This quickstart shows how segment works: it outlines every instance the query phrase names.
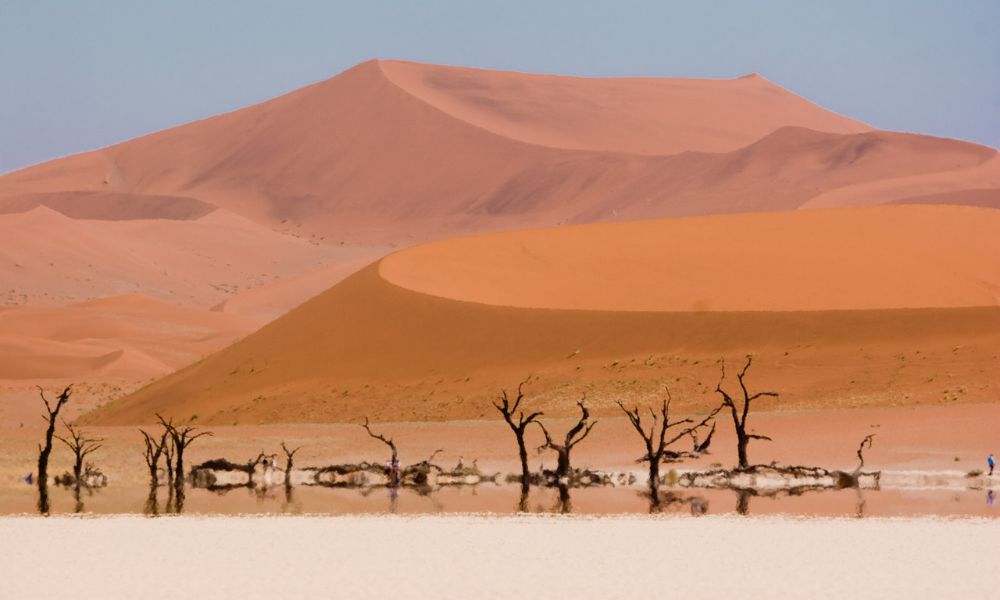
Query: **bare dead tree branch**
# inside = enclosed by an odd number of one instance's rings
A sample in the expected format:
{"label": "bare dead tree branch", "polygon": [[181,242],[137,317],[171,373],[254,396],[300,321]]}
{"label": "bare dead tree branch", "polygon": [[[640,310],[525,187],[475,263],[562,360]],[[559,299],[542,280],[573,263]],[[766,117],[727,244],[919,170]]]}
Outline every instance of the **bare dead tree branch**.
{"label": "bare dead tree branch", "polygon": [[737,444],[739,468],[744,470],[750,466],[747,456],[747,448],[749,441],[753,439],[772,441],[768,436],[747,433],[747,423],[751,402],[761,397],[779,397],[777,392],[760,392],[751,395],[746,387],[745,377],[752,363],[752,355],[748,354],[746,358],[746,362],[742,369],[736,376],[743,396],[742,400],[730,396],[722,387],[726,375],[724,359],[721,364],[721,375],[715,391],[722,396],[722,407],[729,407],[737,436]]}
{"label": "bare dead tree branch", "polygon": [[570,477],[572,470],[570,462],[570,454],[573,448],[587,437],[595,425],[597,421],[589,421],[590,414],[585,404],[585,395],[577,404],[581,411],[581,416],[577,423],[568,431],[562,444],[556,444],[542,422],[535,421],[542,430],[546,442],[537,450],[551,449],[557,453],[557,464],[555,475],[557,482]]}
{"label": "bare dead tree branch", "polygon": [[[158,484],[158,463],[168,444],[168,433],[165,429],[161,434],[159,438],[155,438],[141,428],[140,431],[144,439],[144,458],[150,473],[150,484],[154,491]],[[168,460],[167,471],[171,468]]]}
{"label": "bare dead tree branch", "polygon": [[[689,436],[712,421],[721,408],[717,408],[699,422],[695,423],[689,418],[673,421],[669,417],[669,411],[672,398],[670,390],[666,388],[666,397],[663,399],[658,414],[652,408],[648,408],[652,421],[647,432],[638,406],[629,409],[620,401],[616,402],[621,410],[625,413],[633,427],[643,440],[646,452],[637,462],[649,462],[649,483],[651,487],[651,492],[655,498],[657,488],[659,484],[659,467],[667,452],[667,448],[682,437]],[[686,424],[692,424],[668,440],[667,433],[672,428],[681,426]]]}
{"label": "bare dead tree branch", "polygon": [[178,426],[174,424],[172,419],[168,420],[158,413],[155,416],[168,433],[173,445],[173,450],[175,454],[174,475],[174,482],[176,486],[182,486],[184,479],[184,469],[183,456],[186,449],[196,440],[202,437],[209,436],[213,436],[212,432],[206,431],[195,433],[198,428],[191,425]]}
{"label": "bare dead tree branch", "polygon": [[527,414],[522,410],[519,411],[524,396],[523,387],[528,381],[527,379],[518,383],[516,400],[511,404],[506,390],[501,390],[501,394],[492,405],[500,412],[504,419],[515,435],[521,464],[521,478],[522,488],[526,489],[530,482],[530,472],[528,466],[527,450],[524,436],[527,426],[544,414],[540,411]]}
{"label": "bare dead tree branch", "polygon": [[856,478],[860,473],[864,466],[864,458],[863,453],[866,447],[870,449],[872,445],[875,434],[869,434],[863,439],[859,445],[857,452],[859,463],[853,474]]}
{"label": "bare dead tree branch", "polygon": [[362,425],[370,437],[380,441],[388,446],[391,452],[391,462],[394,464],[398,464],[398,452],[397,447],[393,440],[382,435],[374,433],[371,429],[369,420],[367,416],[365,416]]}
{"label": "bare dead tree branch", "polygon": [[75,485],[77,489],[81,484],[81,476],[85,458],[102,447],[103,438],[96,438],[88,437],[86,433],[77,429],[64,420],[63,423],[68,432],[68,437],[55,436],[56,438],[69,448],[74,453],[74,465],[73,469]]}

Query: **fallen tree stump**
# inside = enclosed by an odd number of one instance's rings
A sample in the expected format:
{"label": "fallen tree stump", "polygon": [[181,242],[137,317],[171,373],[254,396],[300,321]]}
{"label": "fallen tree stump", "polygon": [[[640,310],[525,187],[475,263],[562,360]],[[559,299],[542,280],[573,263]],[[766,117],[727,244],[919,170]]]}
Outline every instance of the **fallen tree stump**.
{"label": "fallen tree stump", "polygon": [[818,467],[772,465],[753,465],[747,468],[727,469],[718,469],[710,471],[684,473],[679,476],[678,484],[683,487],[719,489],[730,489],[740,491],[749,491],[756,495],[773,491],[791,493],[815,490],[831,490],[852,488],[867,489],[878,489],[882,471],[866,472],[861,471],[849,472],[837,470],[829,470]]}

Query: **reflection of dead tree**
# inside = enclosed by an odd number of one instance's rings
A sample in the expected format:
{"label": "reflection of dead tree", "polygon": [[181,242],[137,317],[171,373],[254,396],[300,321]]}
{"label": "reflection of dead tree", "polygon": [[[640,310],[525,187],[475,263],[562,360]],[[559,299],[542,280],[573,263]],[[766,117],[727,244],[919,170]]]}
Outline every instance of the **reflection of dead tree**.
{"label": "reflection of dead tree", "polygon": [[725,377],[725,362],[722,362],[720,379],[715,391],[723,397],[722,405],[730,408],[737,437],[738,463],[740,469],[745,469],[749,467],[747,455],[747,447],[750,440],[754,439],[772,441],[770,437],[748,433],[746,428],[750,407],[752,401],[765,396],[777,398],[778,394],[774,392],[758,392],[752,395],[748,392],[745,382],[745,376],[752,363],[752,355],[747,355],[746,363],[742,370],[736,375],[742,392],[743,400],[735,399],[731,396],[721,387]]}
{"label": "reflection of dead tree", "polygon": [[63,421],[63,423],[68,432],[68,437],[54,436],[70,449],[74,456],[73,473],[74,485],[78,493],[81,484],[85,483],[83,480],[83,468],[86,457],[101,448],[103,440],[102,438],[93,438],[89,437],[82,431]]}
{"label": "reflection of dead tree", "polygon": [[656,514],[684,508],[686,507],[692,516],[699,516],[707,513],[708,507],[708,501],[704,498],[700,496],[687,496],[670,491],[663,494],[655,494],[650,490],[641,492],[640,495],[646,498],[649,502],[649,514]]}
{"label": "reflection of dead tree", "polygon": [[736,489],[737,496],[736,513],[742,516],[746,516],[749,515],[750,498],[754,495],[753,490],[745,489]]}
{"label": "reflection of dead tree", "polygon": [[384,437],[383,435],[374,433],[371,429],[368,417],[365,416],[362,426],[366,431],[370,437],[380,441],[388,446],[391,452],[391,458],[389,466],[386,470],[386,473],[389,477],[392,485],[398,485],[400,482],[400,476],[398,455],[398,451],[393,439]]}
{"label": "reflection of dead tree", "polygon": [[245,470],[248,476],[248,481],[245,487],[251,488],[255,488],[254,475],[257,465],[264,461],[266,456],[262,449],[255,458],[247,461],[246,469]]}
{"label": "reflection of dead tree", "polygon": [[[633,427],[643,440],[646,452],[637,462],[649,462],[649,482],[651,489],[655,489],[660,483],[659,470],[660,463],[664,460],[668,446],[684,437],[692,435],[699,429],[707,425],[723,407],[718,407],[698,423],[689,418],[671,422],[669,418],[669,409],[672,398],[668,388],[666,397],[662,402],[659,415],[650,408],[649,412],[652,419],[648,432],[644,427],[639,408],[627,409],[621,401],[616,402],[628,418]],[[666,434],[670,429],[683,425],[690,425],[668,439]],[[706,442],[710,441],[710,436]]]}
{"label": "reflection of dead tree", "polygon": [[38,388],[47,413],[43,418],[47,420],[47,426],[44,445],[39,444],[38,473],[37,483],[39,492],[39,501],[38,506],[40,513],[47,515],[49,511],[48,490],[47,486],[48,480],[47,470],[49,457],[51,453],[56,423],[59,412],[69,399],[72,391],[71,386],[67,386],[57,398],[54,406],[50,404],[41,387]]}
{"label": "reflection of dead tree", "polygon": [[[527,450],[524,438],[526,427],[544,413],[536,412],[525,415],[524,411],[517,412],[524,397],[522,389],[527,380],[518,384],[516,400],[511,404],[506,390],[501,390],[501,396],[492,404],[500,413],[515,435],[521,464],[521,486],[525,491],[530,483],[530,475]],[[517,417],[515,422],[515,412]]]}
{"label": "reflection of dead tree", "polygon": [[293,489],[291,476],[292,474],[294,455],[302,448],[300,446],[290,450],[286,445],[284,441],[281,442],[281,447],[286,456],[286,462],[284,479],[285,501],[286,508],[292,504]]}
{"label": "reflection of dead tree", "polygon": [[280,445],[286,456],[286,461],[284,483],[286,488],[291,488],[291,474],[292,472],[294,455],[302,448],[300,446],[290,450],[283,440]]}
{"label": "reflection of dead tree", "polygon": [[576,425],[568,431],[562,444],[555,443],[546,428],[541,422],[537,421],[542,430],[545,437],[546,443],[538,448],[538,450],[551,449],[557,453],[557,466],[552,478],[557,482],[569,483],[573,476],[570,460],[570,454],[573,448],[587,437],[597,421],[589,422],[590,414],[584,403],[585,397],[577,403],[581,410],[581,417]]}

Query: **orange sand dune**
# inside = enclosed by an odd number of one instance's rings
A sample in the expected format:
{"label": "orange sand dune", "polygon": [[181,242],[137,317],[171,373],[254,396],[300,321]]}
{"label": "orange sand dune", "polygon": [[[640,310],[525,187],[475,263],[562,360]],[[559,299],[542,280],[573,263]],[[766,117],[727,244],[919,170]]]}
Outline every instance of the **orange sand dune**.
{"label": "orange sand dune", "polygon": [[883,207],[703,217],[519,231],[435,242],[388,256],[380,264],[380,275],[390,282],[419,292],[465,301],[530,308],[657,311],[796,311],[983,306],[1000,306],[1000,211],[961,207],[931,206],[923,207]]}
{"label": "orange sand dune", "polygon": [[263,103],[92,151],[0,176],[0,275],[5,303],[49,305],[138,292],[166,301],[266,319],[276,316],[386,250],[459,235],[553,225],[906,201],[984,204],[1000,186],[995,150],[959,141],[878,131],[823,109],[757,76],[724,81],[647,78],[593,79],[512,73],[372,60],[326,80]]}
{"label": "orange sand dune", "polygon": [[0,310],[0,380],[18,380],[53,377],[142,379],[165,374],[221,347],[260,324],[245,318],[168,304],[142,295],[133,294],[90,301],[58,307],[9,307]]}
{"label": "orange sand dune", "polygon": [[488,131],[527,143],[562,148],[644,154],[672,154],[685,151],[727,152],[742,147],[783,126],[798,126],[832,133],[859,133],[872,129],[866,125],[822,109],[755,74],[729,80],[662,78],[590,78],[527,74],[381,60],[381,68],[390,81],[439,110]]}
{"label": "orange sand dune", "polygon": [[[769,258],[768,267],[810,290],[828,289],[839,307],[858,302],[850,310],[716,311],[638,311],[630,296],[675,287],[665,307],[690,306],[702,294],[694,277],[650,284],[656,262],[641,256],[612,274],[607,257],[617,253],[607,248],[655,239],[650,227],[667,237],[690,226],[687,220],[573,228],[460,241],[406,251],[383,261],[381,268],[397,280],[405,279],[407,265],[429,275],[434,269],[435,251],[465,244],[476,258],[488,254],[479,244],[495,243],[497,252],[485,269],[514,288],[489,287],[487,300],[530,305],[568,301],[568,308],[518,308],[455,300],[407,289],[383,279],[379,265],[371,266],[230,347],[87,416],[92,422],[118,424],[148,421],[156,410],[198,415],[216,423],[348,420],[366,415],[407,420],[471,418],[488,415],[488,397],[534,373],[535,405],[553,414],[565,414],[580,393],[587,390],[598,411],[614,411],[613,399],[646,400],[668,383],[684,403],[710,400],[721,355],[737,360],[750,351],[760,354],[754,381],[785,393],[778,407],[990,401],[1000,390],[995,374],[1000,346],[1000,310],[994,298],[987,306],[966,306],[976,298],[975,280],[995,281],[996,241],[985,240],[987,259],[978,257],[979,246],[959,244],[951,234],[934,247],[946,266],[962,265],[959,294],[944,303],[935,290],[939,282],[923,278],[907,287],[916,295],[912,300],[883,285],[842,294],[835,289],[872,276],[843,267],[871,260],[886,275],[893,265],[923,277],[911,244],[896,245],[908,232],[894,223],[923,223],[932,216],[940,230],[965,229],[973,220],[995,218],[990,209],[899,207],[734,217],[725,219],[732,231],[755,228],[762,234],[756,245],[745,245],[742,235],[690,237],[688,246],[651,242],[652,249],[677,251],[671,261],[724,264],[746,253]],[[856,227],[862,243],[843,243],[841,262],[827,255],[818,256],[811,270],[800,268],[802,257],[815,250],[812,240],[830,224]],[[588,304],[540,287],[548,274],[572,288],[594,290],[593,280],[626,289],[601,295],[596,303],[606,310],[580,309]],[[751,300],[801,308],[816,299],[781,300],[790,285]],[[579,253],[595,255],[594,261],[574,259],[560,273],[557,250],[575,245]],[[539,252],[515,242],[545,233],[557,240]],[[715,295],[739,292],[744,274],[710,289]],[[863,240],[873,232],[887,236],[879,257]],[[450,286],[446,292],[468,298],[476,295]],[[870,306],[921,305],[929,307],[874,309]],[[470,287],[485,281],[468,269]],[[443,271],[463,262],[439,265]]]}

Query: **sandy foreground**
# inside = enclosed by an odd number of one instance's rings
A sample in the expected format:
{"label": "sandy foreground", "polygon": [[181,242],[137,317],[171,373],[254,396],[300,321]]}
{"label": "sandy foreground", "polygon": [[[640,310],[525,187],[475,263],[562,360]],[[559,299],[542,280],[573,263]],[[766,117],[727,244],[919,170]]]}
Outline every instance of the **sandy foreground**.
{"label": "sandy foreground", "polygon": [[631,598],[652,593],[695,598],[761,597],[774,598],[1000,598],[1000,564],[994,555],[1000,522],[978,520],[820,520],[705,518],[497,518],[470,516],[420,518],[379,517],[205,518],[0,518],[0,598],[290,598],[307,597],[482,598]]}

